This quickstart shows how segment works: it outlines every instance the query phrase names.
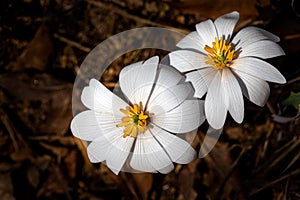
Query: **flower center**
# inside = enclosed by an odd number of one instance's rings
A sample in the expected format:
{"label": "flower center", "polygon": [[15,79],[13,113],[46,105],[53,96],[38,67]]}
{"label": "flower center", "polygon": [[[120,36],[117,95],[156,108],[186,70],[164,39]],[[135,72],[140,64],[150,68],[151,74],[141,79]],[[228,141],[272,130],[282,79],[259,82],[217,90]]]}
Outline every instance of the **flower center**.
{"label": "flower center", "polygon": [[216,38],[215,37],[215,42],[212,42],[212,44],[213,48],[209,47],[210,46],[205,45],[204,50],[209,53],[208,54],[209,59],[207,62],[207,64],[209,64],[213,65],[216,69],[222,69],[225,67],[226,67],[230,66],[231,62],[234,58],[235,52],[232,47],[230,42],[228,45],[227,42],[227,41],[222,39],[221,37],[219,40]]}
{"label": "flower center", "polygon": [[132,108],[132,106],[126,107],[126,109],[120,109],[120,111],[124,113],[126,116],[123,117],[121,123],[116,125],[117,127],[121,127],[123,126],[125,127],[123,131],[124,133],[123,137],[126,138],[124,137],[130,136],[136,138],[137,134],[138,134],[142,133],[146,131],[148,115],[146,115],[142,109],[142,104],[140,101],[140,105],[134,104]]}

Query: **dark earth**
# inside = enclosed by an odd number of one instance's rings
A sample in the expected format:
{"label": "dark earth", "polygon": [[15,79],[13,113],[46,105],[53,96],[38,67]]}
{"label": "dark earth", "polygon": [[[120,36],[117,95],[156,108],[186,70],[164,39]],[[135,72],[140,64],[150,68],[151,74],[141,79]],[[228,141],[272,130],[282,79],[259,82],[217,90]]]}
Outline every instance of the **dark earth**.
{"label": "dark earth", "polygon": [[[222,199],[229,200],[253,199],[292,200],[300,199],[300,123],[299,119],[300,107],[300,6],[299,0],[217,0],[213,1],[173,0],[154,1],[136,0],[66,0],[1,0],[0,5],[0,190],[0,200],[27,199],[31,200],[39,199],[162,199],[191,200],[195,199],[214,200]],[[251,25],[257,26],[276,34],[281,38],[280,44],[287,55],[267,60],[272,64],[287,78],[287,83],[283,85],[271,84],[271,95],[265,107],[258,107],[245,99],[245,118],[242,124],[235,123],[229,115],[220,139],[210,154],[202,159],[198,159],[187,165],[177,164],[174,171],[166,175],[144,173],[140,174],[120,173],[117,177],[103,164],[91,164],[86,154],[86,144],[73,136],[69,128],[72,117],[72,89],[75,78],[82,62],[89,52],[102,41],[120,32],[138,27],[163,27],[186,33],[195,30],[195,24],[208,18],[214,19],[221,15],[235,10],[239,11],[241,16],[236,30]],[[102,83],[110,89],[114,88],[118,80],[118,74],[123,67],[131,63],[149,58],[154,55],[165,56],[168,52],[151,49],[144,49],[127,53],[114,61],[101,77]],[[204,124],[199,129],[193,145],[198,152],[208,126]]]}

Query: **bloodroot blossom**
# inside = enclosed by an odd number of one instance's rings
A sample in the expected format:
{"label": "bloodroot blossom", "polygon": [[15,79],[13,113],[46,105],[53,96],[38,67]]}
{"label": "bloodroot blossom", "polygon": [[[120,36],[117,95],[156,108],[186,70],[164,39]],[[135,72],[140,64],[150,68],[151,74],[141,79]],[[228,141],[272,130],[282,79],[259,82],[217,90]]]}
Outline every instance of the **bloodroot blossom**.
{"label": "bloodroot blossom", "polygon": [[153,57],[143,62],[139,62],[128,66],[122,69],[119,80],[121,90],[129,102],[128,103],[110,91],[98,81],[94,79],[90,80],[89,86],[84,88],[81,97],[82,102],[89,110],[84,111],[75,116],[71,123],[71,129],[74,136],[87,141],[91,141],[87,148],[88,155],[91,162],[99,162],[106,161],[107,166],[117,175],[127,161],[133,169],[145,172],[153,172],[168,173],[174,168],[173,162],[184,164],[188,163],[196,157],[196,153],[189,143],[175,135],[174,133],[181,134],[197,129],[204,120],[203,101],[192,98],[193,89],[190,84],[183,81],[183,76],[178,72],[170,67],[158,65],[159,57]]}
{"label": "bloodroot blossom", "polygon": [[196,31],[192,32],[185,37],[176,45],[184,50],[175,51],[169,54],[171,64],[181,72],[186,72],[186,80],[191,82],[195,90],[195,97],[202,98],[206,92],[205,101],[205,114],[208,121],[211,126],[216,129],[220,129],[224,125],[226,117],[228,111],[236,122],[242,123],[244,115],[244,105],[243,94],[251,101],[260,106],[264,105],[270,93],[270,88],[266,81],[278,83],[285,83],[286,81],[279,71],[271,65],[263,60],[274,57],[284,55],[284,52],[276,42],[279,42],[279,38],[271,33],[259,28],[253,27],[245,27],[233,37],[233,30],[239,18],[239,12],[232,12],[219,17],[215,21],[207,20],[196,25]]}

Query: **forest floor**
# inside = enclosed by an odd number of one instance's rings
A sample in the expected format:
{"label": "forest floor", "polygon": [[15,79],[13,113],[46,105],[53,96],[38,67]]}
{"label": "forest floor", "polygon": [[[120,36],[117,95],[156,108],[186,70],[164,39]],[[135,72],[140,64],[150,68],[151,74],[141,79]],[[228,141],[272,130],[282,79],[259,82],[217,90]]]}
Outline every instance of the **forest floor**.
{"label": "forest floor", "polygon": [[[299,120],[300,76],[300,12],[299,2],[284,0],[218,0],[214,1],[170,0],[159,1],[131,0],[70,0],[66,1],[32,0],[3,0],[0,4],[0,188],[0,200],[19,199],[175,199],[179,200],[184,199],[272,199],[277,200],[300,199],[300,127]],[[107,38],[123,31],[139,27],[162,27],[186,33],[196,30],[194,25],[208,18],[214,19],[219,16],[235,10],[239,11],[241,16],[238,25],[238,29],[251,25],[257,26],[276,34],[281,38],[280,44],[285,52],[285,56],[268,60],[287,78],[287,84],[270,84],[271,94],[266,106],[260,108],[245,99],[245,118],[243,124],[237,124],[228,116],[221,138],[210,154],[202,159],[198,159],[187,165],[177,164],[175,170],[166,175],[145,173],[133,174],[122,172],[116,177],[104,164],[91,164],[87,157],[84,143],[72,136],[69,125],[72,119],[72,88],[78,71],[83,60],[92,49]],[[128,52],[110,65],[103,75],[101,81],[111,90],[117,82],[120,70],[125,66],[136,61],[145,59],[156,54],[164,56],[166,52],[150,49],[141,51]],[[193,144],[198,151],[207,128],[207,123],[200,128]]]}

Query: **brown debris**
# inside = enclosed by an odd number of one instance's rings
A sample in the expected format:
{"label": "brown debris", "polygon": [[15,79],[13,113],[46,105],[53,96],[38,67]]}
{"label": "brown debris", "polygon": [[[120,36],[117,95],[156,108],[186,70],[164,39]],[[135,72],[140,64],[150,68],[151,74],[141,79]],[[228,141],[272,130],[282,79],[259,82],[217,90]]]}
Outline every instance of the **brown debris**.
{"label": "brown debris", "polygon": [[12,70],[15,71],[19,71],[28,68],[36,69],[41,71],[46,69],[49,59],[54,47],[53,46],[51,35],[47,26],[43,23],[37,31],[34,37],[29,44],[28,44],[23,52],[16,62],[13,66]]}
{"label": "brown debris", "polygon": [[[232,0],[202,1],[181,0],[177,1],[165,0],[161,1],[125,0],[43,1],[19,0],[21,1],[4,1],[0,8],[0,39],[1,43],[0,56],[0,200],[27,199],[176,199],[202,199],[207,200],[230,199],[300,199],[300,176],[299,172],[300,160],[300,127],[296,117],[299,111],[281,104],[283,99],[292,91],[299,92],[299,80],[300,75],[298,58],[300,53],[299,27],[299,14],[296,1]],[[72,94],[73,84],[81,63],[89,52],[97,45],[111,36],[126,30],[139,27],[151,26],[167,28],[184,34],[195,30],[195,24],[208,18],[214,19],[222,14],[238,10],[241,16],[237,29],[250,25],[256,25],[280,36],[281,40],[280,44],[286,53],[284,57],[268,60],[283,73],[288,82],[286,85],[270,84],[271,94],[266,106],[261,108],[251,103],[245,98],[245,118],[243,124],[237,124],[228,116],[224,130],[212,151],[204,158],[195,160],[187,165],[175,164],[175,170],[166,175],[146,173],[134,174],[122,172],[117,176],[103,163],[91,163],[87,155],[88,142],[73,137],[69,127],[72,117]],[[118,77],[121,70],[126,65],[158,55],[162,58],[169,52],[153,49],[139,49],[122,55],[111,63],[100,79],[107,88],[119,90]],[[192,145],[198,151],[206,129],[204,124],[198,131],[199,138],[195,138]],[[137,42],[129,40],[122,44],[112,44],[108,51]],[[288,118],[285,123],[281,120],[274,121],[271,115]],[[155,37],[162,44],[168,42],[163,38]],[[101,59],[105,61],[107,52],[101,52]],[[76,91],[75,96],[80,97],[82,91]]]}

